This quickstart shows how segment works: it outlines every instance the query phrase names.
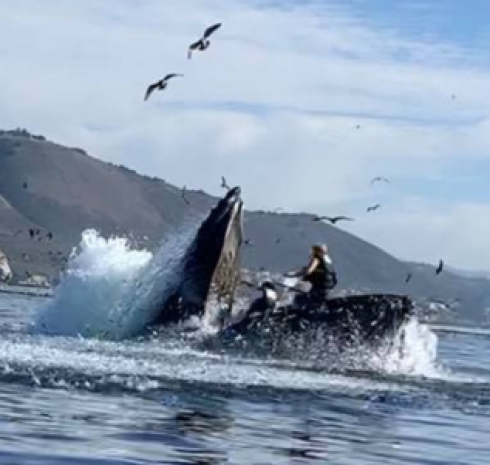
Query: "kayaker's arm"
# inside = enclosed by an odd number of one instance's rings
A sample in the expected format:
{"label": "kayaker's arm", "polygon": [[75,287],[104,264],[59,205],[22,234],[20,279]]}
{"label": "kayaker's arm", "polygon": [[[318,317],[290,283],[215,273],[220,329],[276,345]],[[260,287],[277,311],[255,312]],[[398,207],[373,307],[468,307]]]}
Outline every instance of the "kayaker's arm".
{"label": "kayaker's arm", "polygon": [[304,275],[306,276],[312,273],[316,269],[319,264],[319,260],[317,258],[313,258],[310,263],[306,270],[305,269]]}
{"label": "kayaker's arm", "polygon": [[293,272],[289,272],[285,274],[285,276],[290,277],[304,277],[308,275],[314,271],[319,264],[319,260],[317,258],[313,258],[310,262],[310,264],[306,267],[304,267],[297,271]]}

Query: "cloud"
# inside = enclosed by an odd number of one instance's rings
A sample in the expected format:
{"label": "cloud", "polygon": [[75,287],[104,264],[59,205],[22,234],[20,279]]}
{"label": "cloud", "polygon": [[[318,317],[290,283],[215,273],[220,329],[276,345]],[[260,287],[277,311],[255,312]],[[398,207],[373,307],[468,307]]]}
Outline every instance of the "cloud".
{"label": "cloud", "polygon": [[[68,145],[84,147],[96,157],[126,165],[174,183],[219,193],[219,179],[223,173],[231,183],[242,184],[249,207],[271,209],[280,206],[291,211],[345,212],[362,215],[350,230],[404,258],[435,260],[441,254],[458,267],[488,267],[481,250],[488,250],[488,225],[483,218],[490,208],[470,180],[490,164],[490,70],[481,63],[485,51],[469,50],[453,42],[407,38],[402,31],[371,22],[346,4],[305,2],[280,6],[255,1],[199,0],[176,2],[120,0],[116,2],[45,0],[20,0],[3,5],[0,26],[5,39],[0,45],[1,67],[9,71],[0,75],[1,127],[22,126]],[[186,46],[216,20],[224,22],[209,50],[187,61]],[[144,88],[167,72],[184,72],[184,79],[171,82],[168,89],[143,102]],[[468,179],[459,193],[444,199],[436,184],[457,179],[463,170]],[[393,179],[391,187],[369,188],[370,177],[381,174]],[[365,216],[365,206],[382,200],[384,208],[375,216]],[[467,168],[472,162],[478,169]]]}

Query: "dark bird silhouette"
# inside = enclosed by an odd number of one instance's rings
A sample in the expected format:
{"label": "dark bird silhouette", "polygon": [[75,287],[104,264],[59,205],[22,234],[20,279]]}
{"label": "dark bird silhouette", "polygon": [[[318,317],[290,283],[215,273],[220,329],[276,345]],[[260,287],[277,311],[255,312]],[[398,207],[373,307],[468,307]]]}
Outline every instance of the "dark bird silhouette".
{"label": "dark bird silhouette", "polygon": [[348,221],[353,221],[353,218],[348,217],[344,216],[329,217],[327,216],[315,216],[313,220],[314,221],[328,221],[332,224],[336,224],[339,221],[343,221],[341,220]]}
{"label": "dark bird silhouette", "polygon": [[380,203],[375,205],[371,206],[366,209],[366,212],[369,212],[374,211],[381,207]]}
{"label": "dark bird silhouette", "polygon": [[221,27],[221,23],[217,23],[207,28],[204,33],[202,37],[197,41],[189,46],[188,53],[188,59],[191,59],[193,51],[204,51],[210,46],[210,42],[209,38],[215,31]]}
{"label": "dark bird silhouette", "polygon": [[436,269],[436,275],[438,275],[442,272],[444,265],[444,263],[442,259],[439,262],[438,267]]}
{"label": "dark bird silhouette", "polygon": [[30,228],[29,230],[30,238],[34,238],[34,237],[36,233],[36,231],[34,229]]}
{"label": "dark bird silhouette", "polygon": [[50,240],[54,239],[53,238],[53,234],[52,232],[48,232],[46,235],[46,239],[47,238]]}
{"label": "dark bird silhouette", "polygon": [[372,185],[376,182],[381,182],[390,183],[389,179],[385,178],[386,177],[377,176],[372,179],[370,184]]}
{"label": "dark bird silhouette", "polygon": [[28,188],[28,183],[26,182],[23,183],[23,188],[27,190]]}
{"label": "dark bird silhouette", "polygon": [[190,205],[190,202],[187,197],[186,194],[187,193],[186,186],[183,186],[181,193],[181,195],[183,199],[187,205]]}
{"label": "dark bird silhouette", "polygon": [[410,272],[408,273],[407,274],[405,279],[405,283],[411,282],[410,281],[412,277],[412,273]]}
{"label": "dark bird silhouette", "polygon": [[281,241],[280,237],[279,239],[278,237],[275,242],[277,244],[279,244]]}
{"label": "dark bird silhouette", "polygon": [[183,74],[171,73],[172,74],[167,74],[164,78],[148,86],[148,87],[145,94],[144,100],[146,101],[155,90],[159,90],[159,91],[163,90],[167,87],[168,83],[169,80],[176,77],[183,77]]}
{"label": "dark bird silhouette", "polygon": [[228,190],[228,192],[231,188],[228,185],[225,177],[223,176],[221,176],[221,187]]}

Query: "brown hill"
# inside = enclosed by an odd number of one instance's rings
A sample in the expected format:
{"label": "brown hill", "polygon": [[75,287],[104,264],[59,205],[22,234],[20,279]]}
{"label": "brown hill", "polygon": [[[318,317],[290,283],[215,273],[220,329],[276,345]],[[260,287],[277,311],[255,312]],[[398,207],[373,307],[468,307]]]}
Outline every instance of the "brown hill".
{"label": "brown hill", "polygon": [[[81,149],[63,147],[22,130],[0,131],[0,246],[5,250],[17,279],[24,279],[25,273],[43,273],[53,278],[57,277],[63,258],[80,239],[80,233],[87,228],[95,228],[104,234],[124,234],[142,238],[146,247],[155,248],[162,237],[174,230],[187,219],[206,213],[216,199],[202,192],[188,192],[189,206],[184,200],[180,189],[160,179],[142,176],[127,168],[106,163],[89,156]],[[449,273],[435,277],[433,267],[427,265],[411,264],[398,260],[381,249],[335,227],[312,221],[312,214],[283,214],[263,212],[246,212],[246,233],[251,242],[246,248],[244,256],[245,266],[253,269],[265,268],[275,271],[283,271],[303,265],[311,243],[319,241],[328,242],[339,273],[339,285],[343,287],[364,288],[387,292],[407,292],[417,297],[428,296],[450,299],[460,298],[467,317],[477,321],[482,317],[484,309],[490,307],[489,280],[468,278]],[[403,281],[409,268],[414,270],[412,281],[407,285]],[[40,233],[31,239],[28,229],[39,229]]]}

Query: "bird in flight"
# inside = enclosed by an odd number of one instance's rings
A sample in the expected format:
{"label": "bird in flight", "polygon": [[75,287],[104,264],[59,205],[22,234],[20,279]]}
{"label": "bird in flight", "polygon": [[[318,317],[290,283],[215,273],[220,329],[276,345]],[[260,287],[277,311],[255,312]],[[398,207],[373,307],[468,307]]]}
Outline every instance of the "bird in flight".
{"label": "bird in flight", "polygon": [[149,85],[146,91],[144,99],[146,101],[155,90],[159,90],[159,91],[163,90],[167,87],[168,83],[169,80],[176,77],[183,77],[183,74],[173,73],[169,73],[171,74],[168,74],[162,79],[154,83]]}
{"label": "bird in flight", "polygon": [[380,203],[375,205],[371,206],[366,209],[366,212],[369,212],[374,211],[381,207]]}
{"label": "bird in flight", "polygon": [[385,178],[387,177],[377,176],[372,179],[370,184],[372,185],[376,182],[381,182],[390,183],[389,179]]}
{"label": "bird in flight", "polygon": [[438,267],[436,269],[436,275],[438,275],[442,272],[444,265],[444,263],[442,259],[439,262]]}
{"label": "bird in flight", "polygon": [[411,282],[410,281],[412,277],[412,273],[410,272],[408,272],[405,279],[405,283]]}
{"label": "bird in flight", "polygon": [[188,59],[191,59],[193,51],[198,51],[196,50],[202,51],[206,50],[210,46],[210,42],[209,38],[215,31],[221,27],[221,23],[217,23],[207,28],[204,33],[202,37],[197,41],[189,46],[188,53]]}
{"label": "bird in flight", "polygon": [[227,183],[226,178],[223,176],[221,176],[221,187],[228,190],[229,192],[230,188]]}
{"label": "bird in flight", "polygon": [[353,221],[353,219],[349,217],[343,216],[327,217],[329,216],[315,216],[313,220],[314,221],[328,221],[332,224],[336,224],[339,221],[343,221],[341,220],[348,221]]}

